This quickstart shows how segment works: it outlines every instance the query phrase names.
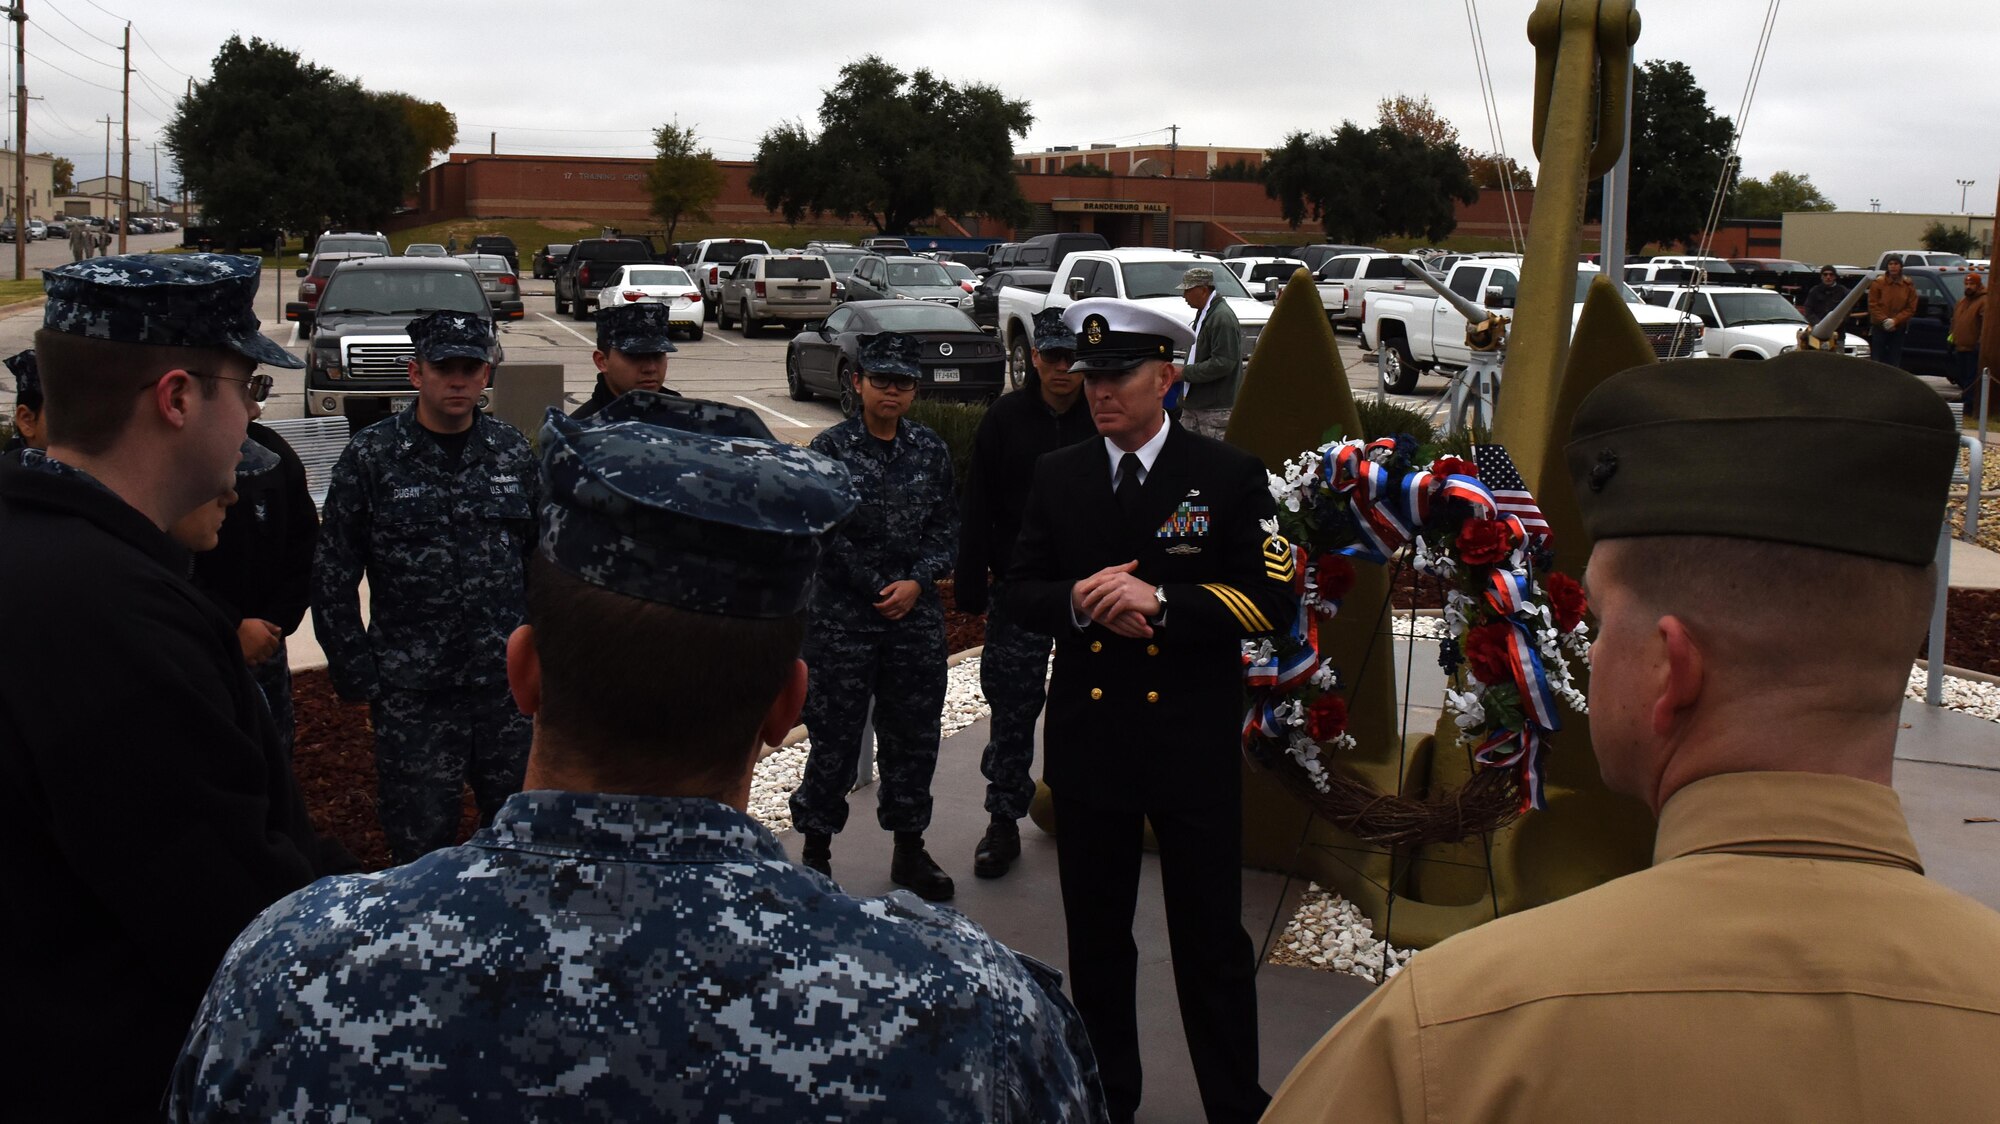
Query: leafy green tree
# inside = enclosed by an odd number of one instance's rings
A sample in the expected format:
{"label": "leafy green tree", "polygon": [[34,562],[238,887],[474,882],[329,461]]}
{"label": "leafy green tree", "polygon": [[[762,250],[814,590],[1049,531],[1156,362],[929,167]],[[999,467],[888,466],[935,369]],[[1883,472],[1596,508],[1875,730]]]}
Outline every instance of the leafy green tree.
{"label": "leafy green tree", "polygon": [[420,100],[410,95],[394,92],[380,95],[402,116],[408,136],[402,147],[402,167],[412,188],[437,154],[448,152],[457,141],[458,125],[455,115],[440,103]]}
{"label": "leafy green tree", "polygon": [[1977,244],[1970,230],[1964,226],[1948,226],[1941,221],[1933,221],[1925,229],[1919,241],[1925,250],[1941,253],[1953,253],[1969,256],[1975,252]]}
{"label": "leafy green tree", "polygon": [[1482,190],[1501,190],[1510,186],[1515,190],[1532,190],[1534,186],[1534,175],[1512,158],[1504,155],[1467,150],[1465,154],[1466,161],[1476,187]]}
{"label": "leafy green tree", "polygon": [[1011,224],[1025,218],[1026,206],[1012,168],[1012,138],[1024,136],[1033,119],[1026,101],[1009,99],[997,87],[981,84],[955,85],[922,68],[909,75],[871,54],[842,68],[837,84],[825,92],[818,114],[820,133],[815,137],[799,122],[779,124],[761,139],[749,186],[792,223],[805,214],[863,218],[883,233],[900,233],[940,211],[955,218],[982,214]]}
{"label": "leafy green tree", "polygon": [[[75,165],[68,157],[52,157],[52,168],[53,190],[55,194],[62,195],[72,194],[76,191],[75,178]],[[36,155],[50,156],[50,153],[44,152]]]}
{"label": "leafy green tree", "polygon": [[1786,212],[1822,212],[1835,210],[1835,205],[1820,192],[1807,175],[1781,170],[1774,173],[1767,182],[1752,177],[1739,181],[1733,194],[1727,212],[1731,217],[1747,219],[1779,219]]}
{"label": "leafy green tree", "polygon": [[1110,177],[1114,174],[1109,169],[1100,165],[1086,163],[1081,163],[1067,166],[1061,170],[1060,174],[1075,177]]}
{"label": "leafy green tree", "polygon": [[1255,182],[1261,179],[1260,169],[1249,162],[1247,158],[1239,159],[1218,164],[1210,170],[1208,178],[1217,181],[1240,182]]}
{"label": "leafy green tree", "polygon": [[1309,219],[1320,223],[1330,241],[1365,243],[1393,234],[1439,242],[1456,227],[1454,200],[1470,204],[1478,198],[1466,161],[1456,145],[1431,141],[1386,124],[1366,131],[1350,121],[1331,134],[1293,133],[1280,148],[1269,151],[1262,171],[1267,195],[1280,203],[1282,215],[1294,229]]}
{"label": "leafy green tree", "polygon": [[427,140],[413,132],[405,109],[412,98],[367,92],[358,83],[303,60],[297,53],[255,38],[230,37],[217,52],[209,79],[181,101],[165,137],[188,191],[202,200],[205,213],[216,226],[241,232],[268,227],[314,232],[324,224],[378,226],[403,201],[428,155]]}
{"label": "leafy green tree", "polygon": [[1689,68],[1682,62],[1654,60],[1635,71],[1628,207],[1628,228],[1632,245],[1667,244],[1696,238],[1706,222],[1732,141],[1733,125],[1729,118],[1715,114]]}
{"label": "leafy green tree", "polygon": [[700,147],[694,127],[681,125],[676,121],[657,128],[654,133],[656,156],[645,177],[645,188],[651,200],[651,210],[666,226],[665,241],[673,242],[678,223],[684,218],[705,222],[711,220],[708,208],[719,196],[724,185],[724,176],[711,151]]}
{"label": "leafy green tree", "polygon": [[1395,129],[1437,146],[1459,147],[1459,130],[1441,115],[1426,95],[1411,96],[1406,94],[1398,94],[1393,97],[1381,99],[1378,103],[1378,125]]}

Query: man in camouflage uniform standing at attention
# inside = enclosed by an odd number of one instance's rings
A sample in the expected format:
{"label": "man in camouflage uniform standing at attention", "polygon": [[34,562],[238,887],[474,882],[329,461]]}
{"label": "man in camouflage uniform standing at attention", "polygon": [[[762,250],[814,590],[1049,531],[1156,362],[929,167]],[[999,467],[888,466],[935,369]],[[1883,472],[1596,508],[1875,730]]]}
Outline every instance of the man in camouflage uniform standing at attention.
{"label": "man in camouflage uniform standing at attention", "polygon": [[941,735],[941,713],[947,680],[943,611],[935,583],[952,571],[957,518],[950,450],[932,429],[904,418],[922,380],[916,338],[900,333],[882,333],[862,338],[856,385],[862,412],[814,437],[810,448],[846,466],[861,499],[855,514],[831,534],[811,603],[805,658],[812,677],[803,715],[812,743],[803,779],[791,797],[792,820],[805,837],[802,862],[830,875],[830,840],[844,825],[872,695],[878,755],[878,824],[896,834],[891,880],[934,902],[952,898],[954,883],[928,855],[922,839],[933,809],[930,791]]}
{"label": "man in camouflage uniform standing at attention", "polygon": [[671,317],[665,304],[639,303],[601,309],[596,314],[596,348],[591,356],[599,374],[592,395],[570,415],[581,420],[592,416],[622,395],[638,388],[672,396],[679,394],[664,385],[669,354],[678,350],[670,339]]}
{"label": "man in camouflage uniform standing at attention", "polygon": [[[481,412],[476,405],[490,378],[494,333],[489,320],[463,313],[439,312],[412,322],[410,377],[419,394],[412,408],[363,430],[341,455],[331,479],[314,568],[313,607],[316,636],[328,655],[330,678],[340,697],[371,703],[381,822],[394,860],[401,863],[453,842],[460,816],[462,784],[470,783],[484,821],[521,785],[531,727],[509,698],[505,678],[505,638],[524,619],[524,564],[535,543],[539,486],[528,443],[518,430]],[[365,571],[371,587],[372,622],[362,630],[357,589]]]}
{"label": "man in camouflage uniform standing at attention", "polygon": [[1032,366],[1021,387],[996,401],[982,420],[973,443],[955,577],[956,605],[962,612],[987,613],[986,639],[980,666],[981,685],[992,711],[989,738],[980,766],[988,782],[985,806],[992,820],[976,850],[974,873],[983,879],[1003,876],[1020,853],[1019,819],[1028,813],[1034,794],[1035,725],[1044,705],[1052,636],[1023,630],[1015,621],[1003,596],[989,596],[988,575],[1005,578],[1033,482],[1035,462],[1045,453],[1098,436],[1081,392],[1082,376],[1069,370],[1077,348],[1076,335],[1063,322],[1061,309],[1046,309],[1034,316]]}
{"label": "man in camouflage uniform standing at attention", "polygon": [[325,879],[271,908],[242,934],[215,975],[175,1071],[167,1108],[173,1121],[260,1119],[975,1121],[1093,1124],[1106,1118],[1091,1049],[1056,972],[1008,950],[963,916],[902,893],[861,900],[787,859],[775,836],[744,812],[760,746],[777,743],[797,720],[808,673],[797,657],[820,538],[856,504],[845,470],[817,454],[776,441],[749,410],[633,390],[584,424],[551,412],[541,443],[548,500],[529,592],[529,622],[509,640],[508,675],[521,708],[536,715],[527,785],[474,840],[373,877]]}

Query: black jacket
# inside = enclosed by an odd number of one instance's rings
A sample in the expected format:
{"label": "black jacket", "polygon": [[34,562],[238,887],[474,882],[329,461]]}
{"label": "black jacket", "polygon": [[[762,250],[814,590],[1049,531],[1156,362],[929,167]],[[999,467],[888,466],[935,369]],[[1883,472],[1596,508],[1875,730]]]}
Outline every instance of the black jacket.
{"label": "black jacket", "polygon": [[0,612],[10,639],[0,647],[0,777],[10,813],[0,819],[0,894],[11,910],[4,961],[17,969],[9,994],[16,1039],[8,1060],[10,1114],[22,1119],[132,1119],[152,1114],[208,981],[233,937],[262,909],[321,874],[355,868],[340,845],[315,835],[269,714],[245,667],[233,626],[186,579],[188,556],[144,516],[97,483],[9,463],[0,464]]}
{"label": "black jacket", "polygon": [[966,613],[983,613],[988,607],[988,575],[1007,574],[1034,478],[1035,463],[1047,452],[1096,437],[1096,428],[1081,395],[1066,413],[1056,414],[1042,398],[1038,384],[1031,379],[1028,386],[1000,397],[988,410],[975,435],[965,493],[961,501],[962,519],[954,577],[956,608]]}
{"label": "black jacket", "polygon": [[218,535],[218,546],[194,557],[193,584],[220,606],[233,625],[249,617],[271,621],[288,635],[296,631],[310,605],[312,561],[318,534],[318,517],[302,462],[287,442],[268,428],[254,422],[249,425],[250,437],[279,456],[278,467],[247,479],[239,478],[237,503],[229,509]]}
{"label": "black jacket", "polygon": [[[581,421],[595,415],[619,396],[611,392],[601,372],[599,372],[592,394],[586,401],[568,416]],[[663,385],[658,393],[679,397],[679,393]]]}
{"label": "black jacket", "polygon": [[[1802,306],[1802,311],[1808,322],[1815,325],[1838,306],[1848,295],[1850,286],[1836,282],[1832,283],[1821,282],[1806,291]],[[1865,316],[1865,304],[1858,304],[1857,308]]]}
{"label": "black jacket", "polygon": [[[1241,640],[1290,626],[1298,605],[1291,587],[1289,546],[1280,565],[1266,549],[1282,546],[1259,524],[1276,513],[1258,458],[1170,423],[1170,434],[1145,482],[1139,517],[1125,520],[1114,499],[1105,443],[1088,441],[1045,455],[1036,466],[1034,486],[1003,596],[1023,627],[1055,636],[1055,659],[1044,728],[1045,780],[1059,795],[1098,807],[1140,809],[1197,807],[1239,799],[1241,726],[1244,718]],[[1123,638],[1094,623],[1078,630],[1070,614],[1070,589],[1077,582],[1105,568],[1137,559],[1137,577],[1167,590],[1167,612],[1150,641]]]}

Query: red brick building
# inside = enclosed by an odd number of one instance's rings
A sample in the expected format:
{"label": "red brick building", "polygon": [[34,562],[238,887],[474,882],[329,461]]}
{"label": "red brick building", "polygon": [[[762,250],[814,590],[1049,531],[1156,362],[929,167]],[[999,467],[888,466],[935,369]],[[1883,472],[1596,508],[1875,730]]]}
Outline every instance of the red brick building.
{"label": "red brick building", "polygon": [[[1016,173],[1032,214],[1017,228],[985,219],[935,220],[936,234],[1009,240],[1054,231],[1098,232],[1115,245],[1150,245],[1217,249],[1240,242],[1315,237],[1311,226],[1288,232],[1277,206],[1258,183],[1154,175],[1081,176],[1025,171]],[[412,226],[459,218],[561,218],[591,220],[638,231],[653,225],[642,181],[650,159],[456,153],[424,174],[417,197],[418,210],[401,225]],[[719,160],[724,176],[723,192],[710,210],[716,223],[769,226],[784,221],[749,190],[750,163]],[[1016,161],[1089,155],[1119,160],[1142,169],[1163,156],[1206,164],[1262,155],[1259,150],[1183,147],[1174,154],[1163,148],[1035,154]],[[1458,206],[1458,234],[1505,239],[1508,211],[1499,192],[1484,192],[1474,204]],[[1515,193],[1523,231],[1533,205],[1533,192]],[[1585,242],[1594,240],[1596,227],[1584,230]]]}

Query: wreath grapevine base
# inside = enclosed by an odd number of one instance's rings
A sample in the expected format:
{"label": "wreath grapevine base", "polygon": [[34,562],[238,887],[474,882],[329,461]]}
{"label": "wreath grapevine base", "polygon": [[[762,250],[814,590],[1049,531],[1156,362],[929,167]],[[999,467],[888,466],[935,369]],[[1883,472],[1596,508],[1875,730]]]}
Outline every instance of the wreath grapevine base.
{"label": "wreath grapevine base", "polygon": [[[1334,441],[1294,458],[1269,480],[1280,514],[1265,529],[1289,549],[1300,610],[1288,633],[1244,645],[1245,678],[1252,701],[1244,726],[1245,750],[1318,815],[1364,841],[1388,847],[1454,842],[1496,830],[1543,803],[1541,763],[1549,735],[1561,727],[1556,701],[1583,713],[1586,703],[1574,687],[1568,660],[1588,661],[1583,591],[1569,577],[1553,572],[1548,530],[1502,447],[1476,447],[1473,463],[1449,456],[1419,464],[1415,440],[1401,436],[1368,442]],[[1444,701],[1475,768],[1465,786],[1419,794],[1390,794],[1336,766],[1339,752],[1353,749],[1340,670],[1318,653],[1318,620],[1336,614],[1354,579],[1353,560],[1382,564],[1403,552],[1414,569],[1447,585],[1440,663],[1450,678]]]}

